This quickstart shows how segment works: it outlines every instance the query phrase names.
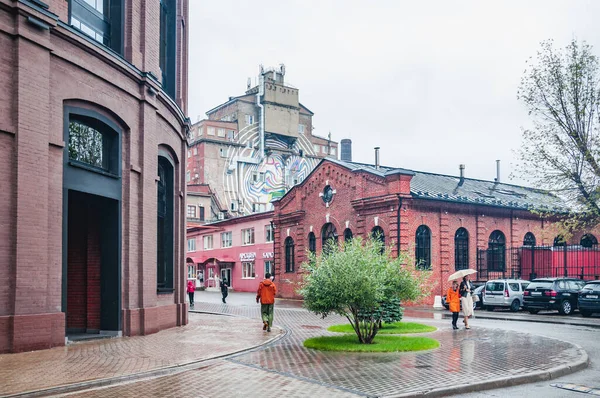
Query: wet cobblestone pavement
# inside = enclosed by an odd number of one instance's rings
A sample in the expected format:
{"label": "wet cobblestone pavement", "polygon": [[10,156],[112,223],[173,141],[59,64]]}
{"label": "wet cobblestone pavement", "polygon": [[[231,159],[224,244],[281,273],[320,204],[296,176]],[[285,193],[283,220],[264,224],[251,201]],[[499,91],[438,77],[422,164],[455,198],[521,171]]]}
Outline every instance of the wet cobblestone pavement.
{"label": "wet cobblestone pavement", "polygon": [[[440,340],[440,348],[425,352],[364,354],[321,352],[304,348],[302,342],[309,337],[327,334],[326,327],[346,321],[336,316],[323,319],[301,308],[297,302],[278,301],[275,311],[275,325],[285,330],[285,336],[261,347],[222,358],[209,360],[159,376],[154,376],[102,387],[89,386],[88,390],[69,393],[63,396],[90,397],[127,397],[150,396],[173,397],[253,397],[257,396],[286,397],[329,397],[417,395],[467,383],[495,382],[500,378],[521,376],[538,372],[545,372],[586,359],[585,353],[572,344],[539,336],[498,329],[477,327],[477,321],[473,322],[472,329],[452,331],[447,320],[421,319],[416,321],[439,327],[436,332],[423,334]],[[209,336],[201,328],[177,343],[183,347],[169,348],[167,341],[146,343],[150,345],[165,344],[163,355],[174,357],[167,352],[171,349],[179,355],[189,347],[210,339],[206,348],[218,351],[218,347],[238,347],[251,341],[255,342],[272,336],[262,330],[259,313],[259,306],[254,303],[252,295],[235,294],[230,296],[226,305],[220,303],[220,294],[198,294],[195,311],[228,314],[234,317],[204,314],[191,314],[192,325],[213,319],[209,328],[214,330]],[[140,363],[148,360],[140,351],[130,350],[128,355]],[[541,346],[553,348],[539,355]],[[91,364],[85,371],[94,373],[95,365]],[[38,363],[38,369],[46,369],[45,365]],[[411,311],[406,311],[405,317],[408,321]],[[128,339],[114,339],[117,344]]]}

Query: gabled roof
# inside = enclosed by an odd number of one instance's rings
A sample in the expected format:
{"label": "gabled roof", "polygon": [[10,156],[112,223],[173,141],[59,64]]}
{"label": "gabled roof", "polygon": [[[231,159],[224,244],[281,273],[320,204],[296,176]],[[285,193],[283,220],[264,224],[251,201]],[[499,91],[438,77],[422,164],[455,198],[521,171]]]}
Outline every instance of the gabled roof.
{"label": "gabled roof", "polygon": [[411,194],[414,198],[500,207],[523,210],[536,210],[560,212],[566,212],[570,210],[567,204],[559,198],[548,191],[492,181],[465,178],[461,181],[459,177],[411,170],[407,169],[381,166],[376,169],[375,165],[344,161],[331,158],[325,158],[316,166],[315,170],[325,161],[331,162],[344,167],[354,172],[366,172],[380,177],[384,177],[395,174],[403,174],[412,176],[410,187]]}

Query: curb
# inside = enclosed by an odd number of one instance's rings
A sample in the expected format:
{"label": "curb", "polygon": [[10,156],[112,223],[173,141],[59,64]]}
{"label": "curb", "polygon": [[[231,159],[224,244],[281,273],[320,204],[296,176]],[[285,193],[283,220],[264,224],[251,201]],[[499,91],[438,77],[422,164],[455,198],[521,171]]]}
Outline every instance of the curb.
{"label": "curb", "polygon": [[559,366],[543,371],[539,371],[523,375],[508,377],[503,377],[480,382],[466,383],[449,387],[436,389],[416,391],[407,393],[387,395],[386,398],[432,397],[438,397],[475,392],[492,389],[503,388],[549,380],[571,374],[587,368],[589,364],[589,358],[586,352],[579,345],[573,344],[580,355],[580,359],[572,363]]}
{"label": "curb", "polygon": [[[576,320],[574,322],[554,321],[549,321],[540,319],[520,318],[513,318],[509,316],[500,315],[498,316],[489,316],[484,314],[480,315],[476,312],[473,317],[475,319],[500,320],[506,321],[527,322],[538,323],[553,324],[571,326],[578,326],[596,328],[600,328],[600,323],[588,323],[580,322]],[[450,319],[452,315],[444,311],[442,314],[442,318]]]}
{"label": "curb", "polygon": [[[275,336],[260,344],[209,358],[194,360],[179,364],[159,368],[143,372],[135,373],[128,375],[107,378],[80,382],[37,390],[22,392],[6,395],[0,395],[0,398],[17,397],[38,397],[51,395],[71,393],[92,388],[105,387],[115,384],[134,381],[154,377],[178,373],[199,368],[200,365],[209,364],[214,361],[231,357],[255,350],[262,347],[270,345],[288,335],[289,331],[285,327],[276,326],[284,332]],[[245,318],[236,315],[201,311],[193,311],[191,312]]]}

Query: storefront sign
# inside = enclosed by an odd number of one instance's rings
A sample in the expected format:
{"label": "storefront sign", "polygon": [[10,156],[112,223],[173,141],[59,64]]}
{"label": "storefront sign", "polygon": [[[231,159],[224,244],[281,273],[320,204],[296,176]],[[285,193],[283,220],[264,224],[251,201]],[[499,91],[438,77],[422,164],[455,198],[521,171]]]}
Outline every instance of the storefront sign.
{"label": "storefront sign", "polygon": [[263,259],[269,259],[274,257],[274,253],[272,252],[264,252],[263,255]]}
{"label": "storefront sign", "polygon": [[255,260],[256,256],[256,253],[252,252],[248,253],[240,253],[240,261],[251,261]]}

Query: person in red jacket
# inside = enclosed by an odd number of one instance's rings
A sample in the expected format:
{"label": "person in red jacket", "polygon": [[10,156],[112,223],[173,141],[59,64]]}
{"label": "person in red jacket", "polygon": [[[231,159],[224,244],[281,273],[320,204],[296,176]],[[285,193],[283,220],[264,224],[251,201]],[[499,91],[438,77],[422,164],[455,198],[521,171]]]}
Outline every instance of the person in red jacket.
{"label": "person in red jacket", "polygon": [[274,305],[276,292],[277,292],[275,285],[271,279],[271,274],[266,272],[265,278],[259,285],[257,292],[256,301],[257,303],[261,302],[261,313],[263,324],[263,330],[270,332],[273,320]]}
{"label": "person in red jacket", "polygon": [[194,299],[195,285],[195,281],[193,280],[188,280],[187,286],[187,290],[189,298],[190,304],[190,308],[193,308],[194,306]]}

